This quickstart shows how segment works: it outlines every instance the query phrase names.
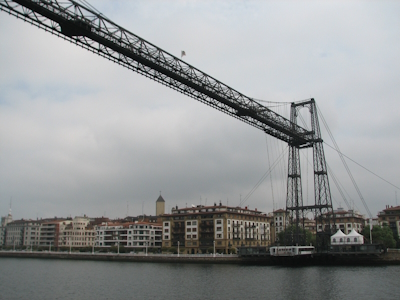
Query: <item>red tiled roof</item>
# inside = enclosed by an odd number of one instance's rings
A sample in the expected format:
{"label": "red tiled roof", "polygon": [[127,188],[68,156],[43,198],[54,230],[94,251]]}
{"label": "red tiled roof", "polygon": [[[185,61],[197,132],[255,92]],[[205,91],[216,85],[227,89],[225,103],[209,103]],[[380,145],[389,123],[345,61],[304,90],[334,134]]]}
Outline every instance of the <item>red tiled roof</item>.
{"label": "red tiled roof", "polygon": [[394,206],[396,207],[392,207],[384,209],[383,211],[396,211],[400,210],[400,206]]}

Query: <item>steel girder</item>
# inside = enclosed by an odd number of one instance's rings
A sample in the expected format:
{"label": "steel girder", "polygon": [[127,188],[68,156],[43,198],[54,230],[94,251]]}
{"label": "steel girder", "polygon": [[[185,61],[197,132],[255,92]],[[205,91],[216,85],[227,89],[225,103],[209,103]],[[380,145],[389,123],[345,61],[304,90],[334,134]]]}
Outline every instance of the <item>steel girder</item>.
{"label": "steel girder", "polygon": [[250,98],[242,94],[192,66],[119,26],[102,15],[74,1],[16,0],[12,1],[0,0],[0,9],[67,40],[125,67],[141,74],[193,98],[257,128],[281,140],[293,145],[310,147],[312,138],[310,132],[290,121]]}

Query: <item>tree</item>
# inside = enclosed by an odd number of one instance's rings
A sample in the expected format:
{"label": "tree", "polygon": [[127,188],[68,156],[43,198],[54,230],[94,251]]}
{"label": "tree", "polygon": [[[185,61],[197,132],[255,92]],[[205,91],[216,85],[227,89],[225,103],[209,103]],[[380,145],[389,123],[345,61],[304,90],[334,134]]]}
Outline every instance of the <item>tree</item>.
{"label": "tree", "polygon": [[[393,236],[393,231],[386,225],[388,224],[383,224],[383,226],[375,225],[372,229],[372,239],[373,243],[379,243],[383,244],[385,248],[395,248],[396,246],[396,241]],[[370,239],[370,229],[369,225],[365,227],[364,228],[361,233],[368,242]]]}
{"label": "tree", "polygon": [[[292,225],[288,227],[285,230],[278,233],[278,239],[280,244],[283,245],[293,245],[295,242],[294,236],[296,233],[296,225]],[[302,240],[304,244],[304,245],[308,245],[312,244],[315,245],[316,238],[314,234],[308,230],[301,228],[299,228],[299,232],[300,240]]]}

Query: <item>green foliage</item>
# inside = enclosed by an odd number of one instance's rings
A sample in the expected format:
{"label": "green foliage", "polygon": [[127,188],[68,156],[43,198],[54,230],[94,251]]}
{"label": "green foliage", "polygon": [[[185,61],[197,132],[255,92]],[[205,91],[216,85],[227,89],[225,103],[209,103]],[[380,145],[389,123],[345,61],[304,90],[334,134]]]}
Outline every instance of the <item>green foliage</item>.
{"label": "green foliage", "polygon": [[173,254],[177,254],[178,252],[177,253],[177,248],[173,247],[171,247],[168,249],[168,253],[169,252]]}
{"label": "green foliage", "polygon": [[[293,225],[278,233],[278,239],[280,244],[283,245],[291,245],[295,244],[295,240],[294,237],[296,234],[296,226]],[[301,228],[299,228],[299,232],[298,233],[300,237],[300,241],[304,241],[304,245],[308,245],[312,244],[315,245],[316,241],[316,236],[311,232],[308,230]]]}
{"label": "green foliage", "polygon": [[[396,246],[396,240],[394,239],[393,232],[385,223],[383,226],[375,225],[372,229],[372,242],[375,243],[379,243],[383,244],[386,248],[395,248]],[[369,225],[365,226],[361,233],[367,241],[370,241],[370,229]]]}
{"label": "green foliage", "polygon": [[79,250],[79,252],[91,252],[92,251],[92,247],[80,247]]}
{"label": "green foliage", "polygon": [[209,247],[208,249],[207,247],[207,253],[214,253],[214,248],[213,247]]}

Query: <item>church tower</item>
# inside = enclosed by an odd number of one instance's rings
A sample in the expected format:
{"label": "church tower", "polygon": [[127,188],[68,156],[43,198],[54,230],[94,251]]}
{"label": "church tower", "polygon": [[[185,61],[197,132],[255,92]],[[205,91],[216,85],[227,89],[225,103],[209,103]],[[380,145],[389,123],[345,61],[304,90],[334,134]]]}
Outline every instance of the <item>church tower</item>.
{"label": "church tower", "polygon": [[161,193],[156,202],[156,216],[157,216],[161,215],[165,213],[165,201],[161,195]]}

